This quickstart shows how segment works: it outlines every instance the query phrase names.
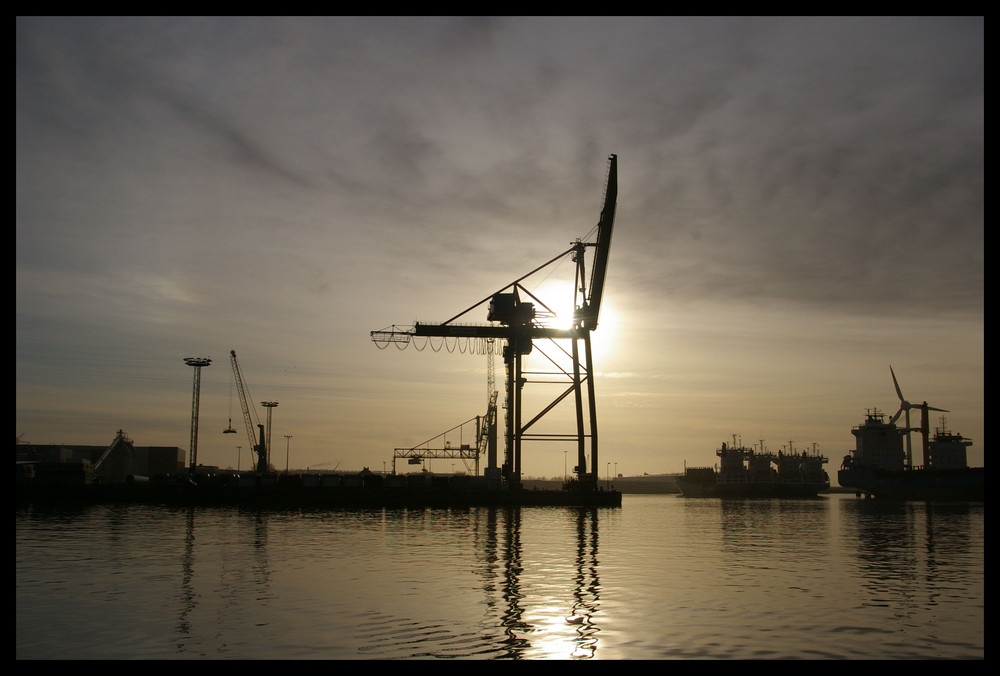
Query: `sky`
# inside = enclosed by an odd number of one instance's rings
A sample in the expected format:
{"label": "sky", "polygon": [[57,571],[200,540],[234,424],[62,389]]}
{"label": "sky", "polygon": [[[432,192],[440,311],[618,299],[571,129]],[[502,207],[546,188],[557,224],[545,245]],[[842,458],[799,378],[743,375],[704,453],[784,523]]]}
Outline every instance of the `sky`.
{"label": "sky", "polygon": [[[487,358],[457,351],[378,348],[370,331],[454,317],[589,236],[599,219],[610,155],[617,154],[619,195],[601,318],[593,337],[601,474],[680,473],[685,465],[713,465],[717,446],[730,440],[827,454],[832,481],[869,409],[892,415],[900,408],[889,365],[906,399],[948,410],[930,420],[970,438],[969,464],[984,465],[984,18],[470,17],[228,18],[16,18],[16,431],[18,440],[38,444],[109,444],[120,428],[139,446],[190,446],[194,371],[183,358],[211,357],[200,376],[198,463],[247,468],[249,447],[229,357],[235,351],[256,416],[266,419],[260,401],[273,401],[271,459],[276,468],[391,469],[394,449],[420,445],[487,412]],[[566,446],[541,441],[522,450],[523,473],[533,477],[561,477],[567,470]],[[533,287],[555,306],[573,301],[559,281],[568,263]],[[451,461],[435,460],[432,471],[463,471]]]}

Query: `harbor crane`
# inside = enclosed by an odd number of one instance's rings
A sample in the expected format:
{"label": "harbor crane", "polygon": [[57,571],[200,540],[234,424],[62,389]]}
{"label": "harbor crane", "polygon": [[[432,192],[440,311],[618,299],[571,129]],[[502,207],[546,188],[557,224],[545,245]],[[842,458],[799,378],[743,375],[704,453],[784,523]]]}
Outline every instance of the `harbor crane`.
{"label": "harbor crane", "polygon": [[[604,200],[596,230],[596,241],[586,242],[578,239],[564,252],[443,323],[415,322],[411,327],[393,326],[371,332],[371,338],[381,349],[392,343],[402,349],[419,337],[467,341],[472,345],[501,340],[506,374],[505,392],[504,461],[500,468],[492,458],[485,472],[491,487],[515,489],[521,487],[522,443],[528,440],[558,440],[575,442],[577,454],[576,476],[580,489],[597,490],[599,461],[595,390],[591,334],[597,328],[602,301],[617,201],[617,155],[610,155]],[[573,324],[566,329],[547,324],[545,319],[556,314],[521,282],[568,257],[576,264],[573,298]],[[543,354],[556,369],[544,375],[557,377],[568,386],[535,415],[526,421],[522,394],[529,377],[541,374],[524,370],[523,358],[531,353],[537,341],[549,341],[571,362],[568,367],[558,365],[548,354]],[[576,405],[575,431],[563,434],[535,434],[531,427],[571,394]],[[463,316],[488,303],[487,324],[457,323]],[[586,260],[588,249],[593,253],[588,284]]]}
{"label": "harbor crane", "polygon": [[[497,441],[496,420],[497,415],[496,408],[497,392],[492,392],[486,414],[472,418],[440,434],[436,437],[409,448],[395,448],[392,463],[392,473],[396,475],[396,460],[405,459],[408,464],[415,465],[422,464],[424,460],[435,459],[455,459],[462,460],[467,469],[472,461],[474,474],[479,475],[479,458],[483,455],[493,459],[495,466]],[[475,422],[475,445],[464,442],[464,429]],[[459,437],[457,446],[448,439],[448,435],[454,436],[457,431]]]}
{"label": "harbor crane", "polygon": [[[252,419],[252,415],[256,415],[255,409],[251,408],[241,372],[235,351],[231,350],[231,362],[234,380],[240,401],[247,434],[251,449],[257,458],[253,468],[258,472],[263,473],[269,471],[269,451],[265,437],[265,426],[259,422],[259,419]],[[255,425],[259,433],[255,436]],[[231,426],[223,433],[229,433]]]}

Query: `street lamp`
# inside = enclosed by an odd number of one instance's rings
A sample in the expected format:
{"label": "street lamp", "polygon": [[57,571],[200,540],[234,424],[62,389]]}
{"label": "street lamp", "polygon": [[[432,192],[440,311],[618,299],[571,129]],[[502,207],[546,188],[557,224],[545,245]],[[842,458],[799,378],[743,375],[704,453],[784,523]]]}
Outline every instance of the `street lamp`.
{"label": "street lamp", "polygon": [[292,435],[283,435],[286,440],[286,475],[288,474],[289,468],[289,441]]}

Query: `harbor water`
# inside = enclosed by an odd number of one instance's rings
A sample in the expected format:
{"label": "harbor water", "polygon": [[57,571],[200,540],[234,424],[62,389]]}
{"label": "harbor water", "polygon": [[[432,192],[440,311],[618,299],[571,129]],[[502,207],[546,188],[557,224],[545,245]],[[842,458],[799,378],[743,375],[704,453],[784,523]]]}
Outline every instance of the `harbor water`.
{"label": "harbor water", "polygon": [[882,502],[839,493],[801,500],[727,500],[625,494],[622,508],[480,508],[458,509],[287,510],[116,505],[53,509],[18,507],[16,514],[16,659],[453,659],[740,659],[984,659],[984,503]]}

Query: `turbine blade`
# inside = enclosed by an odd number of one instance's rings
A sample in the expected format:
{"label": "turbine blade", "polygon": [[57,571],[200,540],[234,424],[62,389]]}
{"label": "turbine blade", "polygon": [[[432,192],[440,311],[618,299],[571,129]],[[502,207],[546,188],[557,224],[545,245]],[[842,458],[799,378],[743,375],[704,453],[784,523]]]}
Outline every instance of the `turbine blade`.
{"label": "turbine blade", "polygon": [[893,370],[890,364],[890,370],[895,388],[898,397],[901,402],[906,402],[902,394]]}

